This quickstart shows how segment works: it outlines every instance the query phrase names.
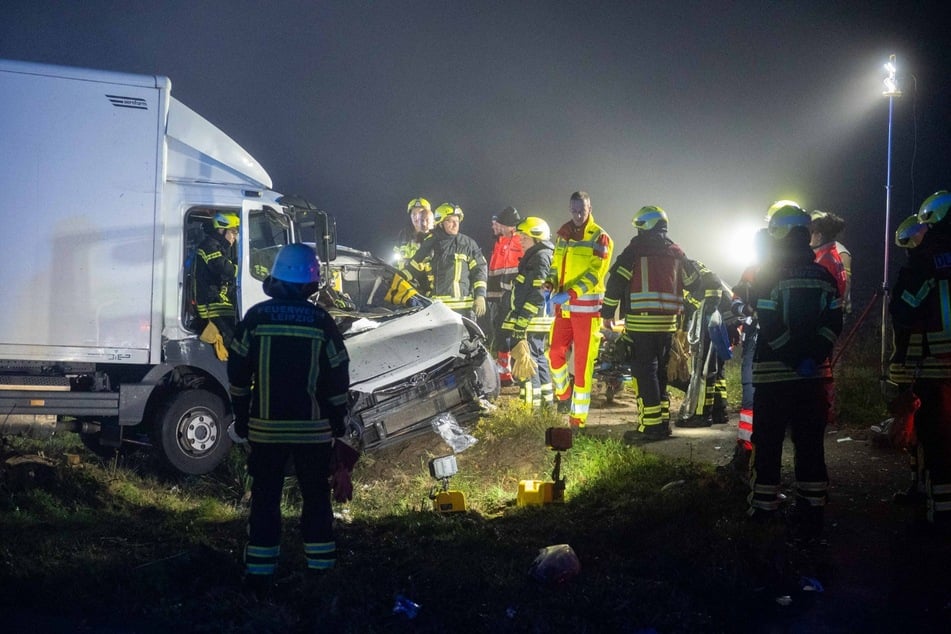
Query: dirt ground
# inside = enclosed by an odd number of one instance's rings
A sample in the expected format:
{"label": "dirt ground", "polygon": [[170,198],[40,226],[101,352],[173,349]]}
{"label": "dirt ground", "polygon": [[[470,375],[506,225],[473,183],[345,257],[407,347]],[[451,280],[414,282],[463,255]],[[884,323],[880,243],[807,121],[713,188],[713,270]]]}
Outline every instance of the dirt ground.
{"label": "dirt ground", "polygon": [[[737,630],[764,632],[902,632],[951,631],[951,534],[935,534],[924,521],[924,502],[906,506],[893,501],[894,493],[907,489],[912,478],[906,453],[887,445],[868,428],[875,420],[867,423],[830,426],[826,433],[825,454],[830,480],[830,502],[826,510],[826,534],[813,568],[823,589],[803,600],[804,593],[787,597],[765,588],[779,596],[764,596],[757,609],[768,613],[755,616]],[[644,450],[681,459],[721,466],[730,463],[736,440],[738,412],[732,410],[729,423],[700,429],[674,428],[671,438],[643,445]],[[602,391],[593,398],[587,433],[596,436],[622,438],[625,431],[632,429],[636,411],[633,396],[622,392],[607,404]],[[794,456],[788,436],[784,446],[783,482],[791,489]],[[784,545],[771,554],[778,559],[791,557]],[[775,563],[777,567],[796,565],[788,561]]]}

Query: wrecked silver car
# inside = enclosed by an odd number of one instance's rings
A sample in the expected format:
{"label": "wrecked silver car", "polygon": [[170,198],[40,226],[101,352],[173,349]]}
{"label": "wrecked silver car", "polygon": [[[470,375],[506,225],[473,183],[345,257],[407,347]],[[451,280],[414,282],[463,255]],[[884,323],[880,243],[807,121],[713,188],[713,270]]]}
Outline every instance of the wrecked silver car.
{"label": "wrecked silver car", "polygon": [[318,302],[333,314],[344,336],[350,357],[351,394],[349,424],[352,436],[359,439],[364,449],[374,449],[433,430],[433,418],[449,412],[461,423],[475,419],[484,409],[486,400],[498,394],[499,384],[496,368],[483,344],[483,334],[475,323],[462,317],[442,304],[424,300],[425,306],[409,308],[388,303],[385,298],[396,271],[384,262],[368,253],[338,245],[335,258],[328,265],[327,286],[318,296]]}

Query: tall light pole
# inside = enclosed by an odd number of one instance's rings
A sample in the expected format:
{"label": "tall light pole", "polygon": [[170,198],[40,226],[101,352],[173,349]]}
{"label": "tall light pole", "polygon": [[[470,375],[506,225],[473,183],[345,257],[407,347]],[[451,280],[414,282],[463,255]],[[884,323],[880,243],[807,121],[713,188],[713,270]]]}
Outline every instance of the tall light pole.
{"label": "tall light pole", "polygon": [[896,80],[896,54],[891,54],[888,61],[884,66],[886,73],[883,95],[889,99],[886,184],[886,193],[884,230],[884,258],[882,292],[881,351],[881,377],[883,381],[887,375],[887,326],[889,295],[889,253],[891,240],[890,223],[891,178],[892,156],[892,132],[894,100],[902,95]]}

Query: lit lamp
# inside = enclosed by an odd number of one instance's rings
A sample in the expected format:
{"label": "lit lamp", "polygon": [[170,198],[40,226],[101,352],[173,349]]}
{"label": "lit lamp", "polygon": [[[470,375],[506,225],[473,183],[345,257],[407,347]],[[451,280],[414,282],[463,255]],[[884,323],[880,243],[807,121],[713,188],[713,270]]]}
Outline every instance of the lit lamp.
{"label": "lit lamp", "polygon": [[894,99],[902,95],[897,83],[896,76],[897,69],[896,62],[896,55],[892,54],[884,67],[886,74],[884,81],[885,89],[882,94],[889,99],[886,185],[886,198],[884,230],[884,261],[882,291],[881,354],[881,381],[885,380],[887,368],[886,348],[887,344],[887,326],[889,295],[889,252],[891,240],[891,235],[889,230],[890,218],[891,178],[892,156],[892,130],[894,103]]}

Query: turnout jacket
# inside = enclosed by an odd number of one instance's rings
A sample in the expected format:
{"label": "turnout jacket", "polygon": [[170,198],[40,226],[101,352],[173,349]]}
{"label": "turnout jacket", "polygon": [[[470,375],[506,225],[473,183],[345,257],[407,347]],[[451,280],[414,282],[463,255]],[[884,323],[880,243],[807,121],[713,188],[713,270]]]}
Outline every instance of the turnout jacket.
{"label": "turnout jacket", "polygon": [[604,319],[613,319],[618,307],[625,318],[625,332],[674,332],[677,328],[678,316],[683,312],[684,284],[688,274],[686,257],[681,247],[668,238],[665,230],[640,231],[630,242],[612,266],[608,280],[601,314]]}
{"label": "turnout jacket", "polygon": [[467,310],[472,308],[474,297],[485,296],[486,290],[487,264],[479,246],[472,238],[461,233],[452,236],[446,233],[440,224],[423,241],[420,247],[412,257],[407,268],[417,286],[423,294],[441,301],[453,310]]}
{"label": "turnout jacket", "polygon": [[775,255],[758,270],[753,285],[756,318],[759,324],[759,336],[753,359],[753,385],[759,384],[803,380],[831,380],[832,372],[829,358],[836,339],[842,330],[842,305],[835,280],[826,269],[814,261],[814,255],[807,242],[800,244],[790,237],[776,242]]}
{"label": "turnout jacket", "polygon": [[595,221],[591,214],[584,226],[578,227],[571,221],[564,224],[558,231],[556,235],[551,269],[546,280],[553,289],[553,293],[568,292],[570,299],[567,307],[562,307],[562,313],[566,308],[570,313],[588,314],[592,317],[598,317],[605,292],[605,279],[609,269],[613,246],[611,238]]}
{"label": "turnout jacket", "polygon": [[194,278],[194,294],[197,315],[204,319],[216,317],[235,317],[234,295],[237,267],[230,257],[231,246],[221,233],[214,231],[203,240],[196,252]]}
{"label": "turnout jacket", "polygon": [[341,335],[332,317],[322,308],[303,299],[273,299],[254,305],[237,325],[228,361],[228,372],[236,429],[240,435],[246,429],[248,440],[259,443],[328,443],[336,436],[344,435],[349,386],[349,358]]}
{"label": "turnout jacket", "polygon": [[516,339],[524,338],[526,331],[545,333],[550,331],[553,317],[546,313],[546,300],[542,287],[551,267],[553,248],[552,242],[539,241],[525,252],[518,266],[511,290],[505,296],[509,301],[501,303],[508,311],[501,326],[502,330],[511,332]]}
{"label": "turnout jacket", "polygon": [[910,383],[917,378],[946,380],[951,378],[951,287],[951,228],[936,224],[929,230],[921,244],[910,252],[908,261],[899,271],[889,307],[893,322],[895,342],[895,352],[889,366],[889,377],[897,383]]}

